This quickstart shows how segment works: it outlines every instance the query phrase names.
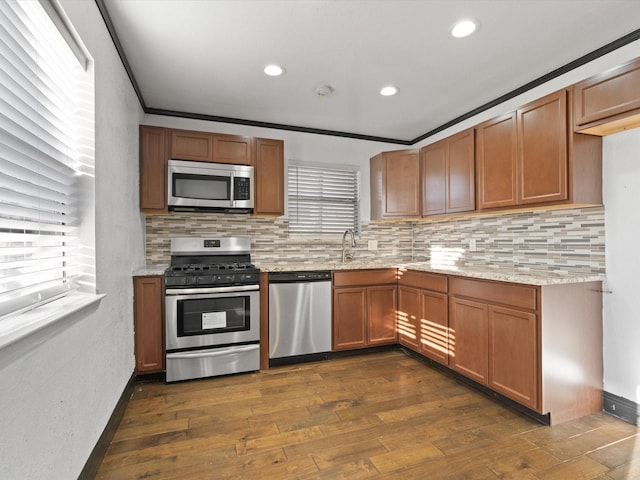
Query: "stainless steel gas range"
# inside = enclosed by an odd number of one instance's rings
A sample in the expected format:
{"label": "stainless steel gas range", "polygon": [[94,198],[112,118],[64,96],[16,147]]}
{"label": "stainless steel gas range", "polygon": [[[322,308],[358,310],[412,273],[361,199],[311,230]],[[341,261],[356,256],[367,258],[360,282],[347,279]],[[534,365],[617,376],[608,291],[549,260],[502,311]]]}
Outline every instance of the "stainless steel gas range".
{"label": "stainless steel gas range", "polygon": [[180,237],[171,239],[171,265],[165,273],[166,363],[166,382],[259,370],[260,366],[259,341],[260,310],[259,271],[251,262],[250,251],[250,237]]}

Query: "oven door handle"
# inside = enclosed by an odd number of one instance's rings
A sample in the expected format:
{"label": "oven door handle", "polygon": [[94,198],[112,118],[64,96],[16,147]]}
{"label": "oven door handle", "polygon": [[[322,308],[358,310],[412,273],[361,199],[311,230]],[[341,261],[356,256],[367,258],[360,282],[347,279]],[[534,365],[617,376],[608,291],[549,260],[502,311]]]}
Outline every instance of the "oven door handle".
{"label": "oven door handle", "polygon": [[211,351],[204,351],[200,350],[188,352],[183,352],[167,353],[166,356],[167,359],[201,358],[208,357],[212,357],[226,355],[230,353],[238,353],[251,351],[259,348],[259,344],[251,344],[253,345],[241,346],[234,346],[230,348],[221,348]]}
{"label": "oven door handle", "polygon": [[240,285],[236,286],[218,287],[192,288],[184,289],[166,288],[166,295],[181,295],[198,294],[221,293],[227,293],[251,291],[256,291],[260,289],[259,285]]}

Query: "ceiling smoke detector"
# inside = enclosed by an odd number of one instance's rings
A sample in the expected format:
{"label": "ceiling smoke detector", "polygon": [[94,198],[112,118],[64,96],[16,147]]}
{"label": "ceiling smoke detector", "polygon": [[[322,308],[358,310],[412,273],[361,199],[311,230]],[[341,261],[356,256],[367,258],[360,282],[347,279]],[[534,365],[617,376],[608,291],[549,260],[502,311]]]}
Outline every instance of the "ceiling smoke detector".
{"label": "ceiling smoke detector", "polygon": [[315,91],[316,95],[320,98],[324,98],[326,96],[330,95],[334,90],[332,86],[328,85],[322,85],[317,87],[316,86]]}

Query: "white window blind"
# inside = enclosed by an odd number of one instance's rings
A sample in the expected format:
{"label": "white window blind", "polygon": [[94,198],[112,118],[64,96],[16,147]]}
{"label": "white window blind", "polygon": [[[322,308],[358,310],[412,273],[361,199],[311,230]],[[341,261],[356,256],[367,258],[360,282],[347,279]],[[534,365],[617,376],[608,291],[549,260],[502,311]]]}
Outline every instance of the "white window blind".
{"label": "white window blind", "polygon": [[360,215],[360,173],[358,167],[351,167],[296,163],[292,162],[288,167],[288,204],[289,232],[295,234],[341,234],[347,229],[353,229],[354,233],[359,233]]}
{"label": "white window blind", "polygon": [[81,263],[78,255],[76,232],[78,225],[79,175],[92,173],[92,152],[87,151],[81,137],[87,134],[83,119],[87,118],[86,101],[87,73],[70,47],[39,2],[31,0],[1,0],[0,5],[0,316],[56,298],[68,291]]}

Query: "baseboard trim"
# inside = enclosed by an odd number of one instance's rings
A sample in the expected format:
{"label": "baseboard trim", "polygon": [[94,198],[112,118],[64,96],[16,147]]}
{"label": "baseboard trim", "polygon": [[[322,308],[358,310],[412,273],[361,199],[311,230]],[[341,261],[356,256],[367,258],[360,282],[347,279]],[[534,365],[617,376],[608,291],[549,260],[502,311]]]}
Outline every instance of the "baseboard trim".
{"label": "baseboard trim", "polygon": [[102,433],[85,464],[83,469],[78,477],[78,480],[94,480],[99,470],[101,464],[106,454],[107,450],[122,419],[128,403],[134,392],[135,374],[132,374],[123,391]]}
{"label": "baseboard trim", "polygon": [[639,425],[640,409],[640,405],[633,401],[613,394],[609,392],[603,391],[603,410],[607,413],[633,425]]}

